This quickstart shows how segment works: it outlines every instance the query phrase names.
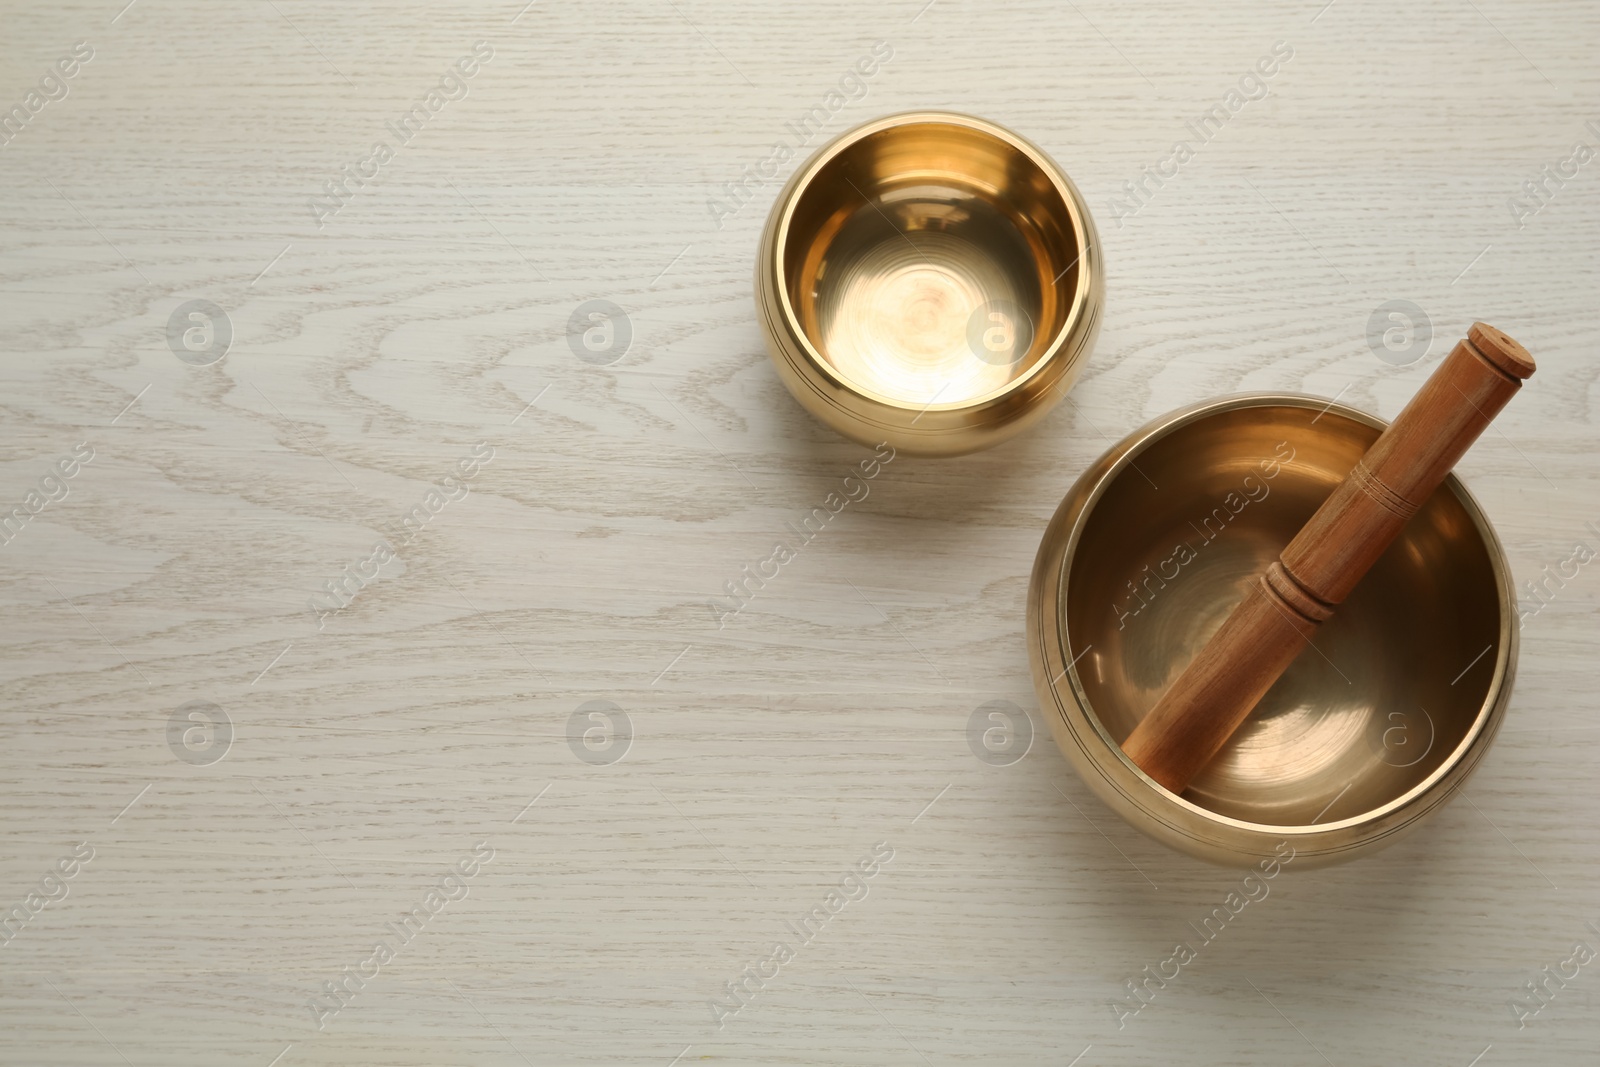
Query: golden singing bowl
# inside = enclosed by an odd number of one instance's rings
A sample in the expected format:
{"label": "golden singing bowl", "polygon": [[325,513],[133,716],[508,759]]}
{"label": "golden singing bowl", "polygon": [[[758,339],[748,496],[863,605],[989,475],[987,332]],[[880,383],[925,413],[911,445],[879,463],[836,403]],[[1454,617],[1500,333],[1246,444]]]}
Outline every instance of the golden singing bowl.
{"label": "golden singing bowl", "polygon": [[1462,787],[1497,733],[1510,696],[1518,647],[1516,598],[1504,552],[1485,515],[1457,478],[1449,476],[1209,767],[1179,796],[1156,784],[1126,757],[1119,746],[1244,595],[1248,581],[1270,563],[1375,440],[1386,423],[1347,406],[1294,395],[1245,395],[1196,405],[1164,416],[1123,439],[1079,478],[1058,509],[1038,549],[1028,601],[1027,631],[1035,688],[1060,748],[1093,790],[1129,824],[1171,846],[1212,862],[1250,866],[1288,842],[1297,868],[1344,860],[1386,845],[1417,826]]}
{"label": "golden singing bowl", "polygon": [[1101,320],[1104,282],[1096,235],[1086,205],[1070,181],[1039,148],[998,125],[955,113],[917,112],[883,118],[849,131],[822,148],[796,171],[776,201],[763,231],[755,275],[759,317],[777,373],[804,408],[843,435],[865,444],[887,443],[910,454],[952,455],[990,447],[1038,420],[1064,395],[1088,355]]}

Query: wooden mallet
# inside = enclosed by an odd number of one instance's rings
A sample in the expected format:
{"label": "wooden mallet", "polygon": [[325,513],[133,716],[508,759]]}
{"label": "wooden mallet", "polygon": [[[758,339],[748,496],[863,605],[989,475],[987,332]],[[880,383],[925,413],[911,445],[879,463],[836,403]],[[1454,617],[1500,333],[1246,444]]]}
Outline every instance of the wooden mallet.
{"label": "wooden mallet", "polygon": [[1242,724],[1265,693],[1310,642],[1320,624],[1329,618],[1500,410],[1535,371],[1534,360],[1520,344],[1496,328],[1477,322],[1272,564],[1252,582],[1243,600],[1125,741],[1122,749],[1146,774],[1171,791],[1180,794]]}

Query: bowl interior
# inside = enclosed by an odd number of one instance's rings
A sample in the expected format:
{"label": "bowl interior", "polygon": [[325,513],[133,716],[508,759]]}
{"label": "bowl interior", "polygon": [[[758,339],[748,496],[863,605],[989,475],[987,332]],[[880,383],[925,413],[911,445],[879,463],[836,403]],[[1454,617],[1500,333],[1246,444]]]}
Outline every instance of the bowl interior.
{"label": "bowl interior", "polygon": [[782,284],[803,333],[825,362],[846,384],[868,394],[909,405],[958,404],[994,393],[1028,372],[1050,349],[1067,323],[1078,282],[1078,237],[1062,190],[1028,152],[994,133],[953,122],[915,121],[875,130],[843,146],[823,164],[802,189],[781,239]]}
{"label": "bowl interior", "polygon": [[[1191,785],[1184,798],[1220,815],[1273,826],[1330,823],[1361,816],[1402,796],[1453,757],[1485,706],[1500,643],[1500,594],[1488,546],[1461,499],[1446,486],[1433,495],[1215,760]],[[1069,647],[1082,656],[1076,669],[1090,706],[1109,736],[1119,745],[1240,600],[1251,577],[1270,563],[1378,436],[1378,430],[1334,411],[1276,403],[1204,414],[1151,442],[1108,486],[1085,517],[1063,595]]]}

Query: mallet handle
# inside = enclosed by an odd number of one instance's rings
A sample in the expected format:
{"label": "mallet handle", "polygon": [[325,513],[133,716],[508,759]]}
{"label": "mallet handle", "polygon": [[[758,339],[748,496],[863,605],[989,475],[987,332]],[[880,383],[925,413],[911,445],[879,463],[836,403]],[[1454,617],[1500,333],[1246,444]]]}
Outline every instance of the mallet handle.
{"label": "mallet handle", "polygon": [[1248,594],[1123,744],[1124,753],[1156,781],[1177,794],[1210,762],[1269,689],[1402,530],[1461,457],[1536,368],[1523,346],[1492,326],[1477,322],[1273,563],[1251,583]]}

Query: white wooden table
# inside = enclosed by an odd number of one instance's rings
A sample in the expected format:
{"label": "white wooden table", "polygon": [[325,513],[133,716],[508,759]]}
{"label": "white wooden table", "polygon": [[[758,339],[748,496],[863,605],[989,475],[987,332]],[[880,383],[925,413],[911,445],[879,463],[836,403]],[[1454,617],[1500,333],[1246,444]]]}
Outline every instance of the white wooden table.
{"label": "white wooden table", "polygon": [[[1284,877],[1122,1029],[1112,1004],[1238,881],[1137,836],[1094,800],[1042,733],[1022,640],[1024,590],[1041,529],[1072,478],[1114,438],[1183,402],[1244,389],[1313,391],[1392,417],[1471,320],[1488,319],[1529,345],[1542,369],[1461,467],[1504,538],[1520,585],[1600,539],[1595,317],[1600,161],[1575,162],[1574,145],[1600,145],[1600,14],[1592,5],[1474,0],[1191,6],[1015,2],[440,4],[102,1],[4,5],[0,108],[22,107],[0,150],[0,505],[25,509],[0,550],[4,613],[1,904],[13,916],[0,949],[0,1063],[175,1065],[835,1063],[1593,1064],[1600,1055],[1600,962],[1573,963],[1575,941],[1600,949],[1595,640],[1600,566],[1580,568],[1527,623],[1512,717],[1464,799],[1394,849],[1346,867]],[[953,107],[1007,123],[1052,153],[1090,198],[1109,262],[1107,325],[1073,400],[1023,440],[954,462],[898,459],[738,616],[720,628],[706,604],[867,454],[806,418],[773,375],[756,329],[749,279],[757,234],[779,181],[747,182],[779,145],[816,147],[791,126],[820,106],[827,135],[895,109]],[[1279,43],[1292,54],[1167,181],[1136,204],[1114,203]],[[985,763],[968,743],[973,710],[994,699],[1026,707],[1039,735],[1019,762]],[[1391,299],[1424,309],[1433,348],[1405,367],[1375,355],[1368,320]],[[873,872],[809,942],[791,929],[863,861]],[[587,300],[612,301],[622,318],[575,355],[566,323]],[[1544,1003],[1519,1021],[1511,1003],[1549,966]],[[881,39],[893,54],[868,78],[846,75]]]}

